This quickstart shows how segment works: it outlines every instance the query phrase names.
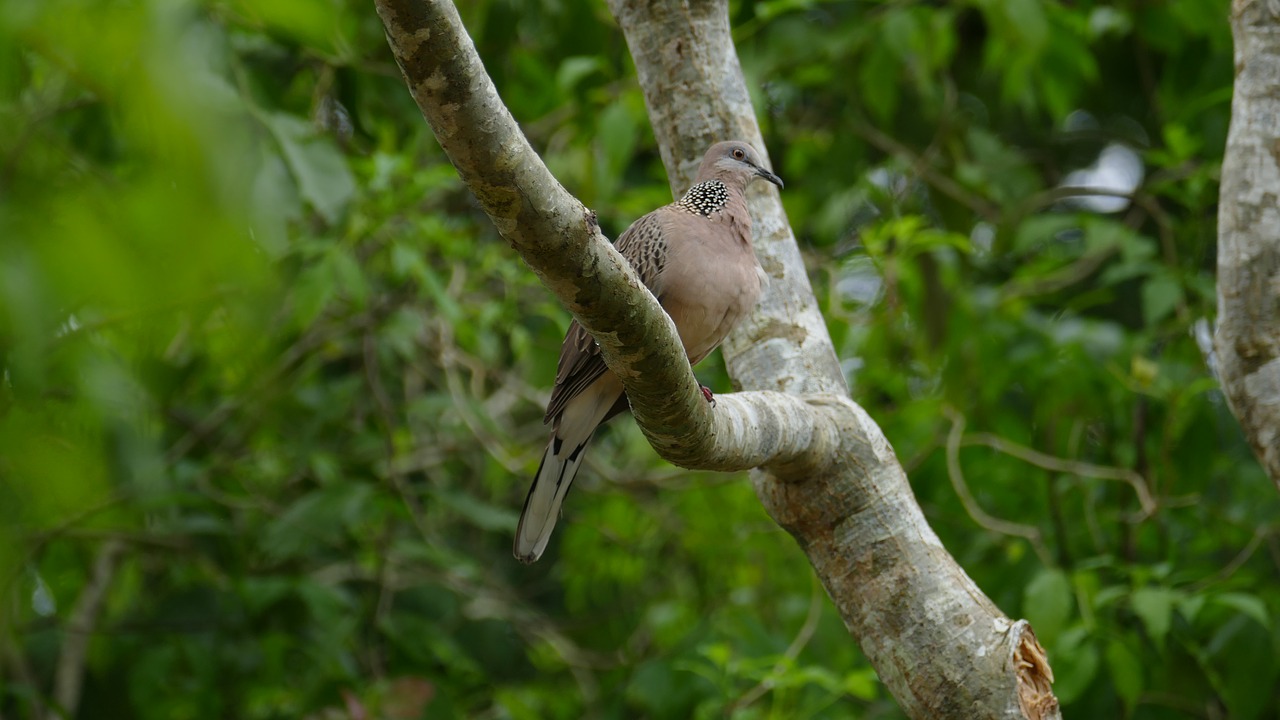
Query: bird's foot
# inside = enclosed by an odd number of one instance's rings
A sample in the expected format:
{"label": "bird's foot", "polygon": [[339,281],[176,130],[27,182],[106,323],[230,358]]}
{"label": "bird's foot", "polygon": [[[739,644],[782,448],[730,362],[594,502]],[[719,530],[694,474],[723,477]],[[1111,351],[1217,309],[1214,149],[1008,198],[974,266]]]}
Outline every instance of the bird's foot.
{"label": "bird's foot", "polygon": [[710,403],[713,408],[716,406],[716,402],[714,398],[713,392],[706,386],[700,386],[701,392],[706,401]]}

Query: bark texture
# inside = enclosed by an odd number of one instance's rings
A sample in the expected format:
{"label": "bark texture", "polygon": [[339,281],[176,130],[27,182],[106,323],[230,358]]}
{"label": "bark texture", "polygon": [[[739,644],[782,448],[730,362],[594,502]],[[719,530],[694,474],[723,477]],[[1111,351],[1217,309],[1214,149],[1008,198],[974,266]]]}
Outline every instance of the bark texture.
{"label": "bark texture", "polygon": [[[871,418],[851,400],[777,194],[767,188],[752,195],[756,250],[771,280],[757,313],[725,342],[726,361],[737,385],[752,391],[719,396],[714,411],[702,401],[669,319],[597,229],[588,212],[551,178],[500,102],[449,0],[376,0],[390,43],[414,96],[460,174],[513,246],[600,343],[609,367],[624,380],[639,425],[661,456],[682,466],[721,470],[765,467],[752,475],[756,490],[772,517],[796,538],[855,637],[907,714],[914,718],[1058,718],[1047,661],[1027,623],[1007,619],[955,563],[925,521],[891,447]],[[764,149],[731,39],[725,0],[610,2],[630,45],[674,190],[685,188],[702,153],[715,140],[742,138]]]}
{"label": "bark texture", "polygon": [[[674,195],[679,197],[690,185],[704,150],[719,139],[748,140],[769,160],[730,33],[725,2],[684,2],[673,1],[641,2],[610,0],[609,5],[625,34]],[[737,328],[724,343],[724,357],[734,381],[744,383],[749,378],[768,378],[767,382],[749,382],[742,387],[797,393],[823,392],[847,395],[848,389],[776,188],[756,185],[751,188],[754,241],[757,255],[771,282],[753,316]]]}
{"label": "bark texture", "polygon": [[805,398],[777,393],[747,393],[718,397],[714,411],[703,398],[672,323],[623,258],[601,234],[593,214],[557,182],[528,143],[498,95],[450,0],[378,0],[376,4],[391,46],[411,92],[456,169],[503,236],[600,344],[608,366],[623,380],[638,423],[655,449],[666,459],[681,466],[730,471],[760,466],[806,466],[831,461],[839,444],[839,429],[832,408],[850,402],[841,395]]}
{"label": "bark texture", "polygon": [[[799,542],[852,633],[905,711],[916,718],[1058,717],[1058,704],[1051,691],[1052,671],[1027,623],[1007,620],[952,559],[924,519],[902,469],[882,432],[859,407],[845,431],[845,453],[831,470],[809,475],[754,471],[755,490],[771,516]],[[686,187],[703,147],[717,140],[738,136],[764,148],[731,36],[725,0],[608,0],[631,49],[650,116],[675,193]],[[731,335],[724,346],[726,364],[736,384],[748,390],[769,388],[795,392],[848,392],[778,195],[768,188],[752,203],[757,253],[771,280],[755,316]],[[802,179],[793,179],[790,187],[803,191]]]}
{"label": "bark texture", "polygon": [[1222,170],[1219,214],[1218,287],[1218,321],[1215,342],[1220,380],[1231,407],[1268,474],[1280,486],[1280,211],[1277,200],[1280,195],[1280,3],[1273,0],[1234,0],[1231,21],[1235,46],[1236,76],[1229,133]]}

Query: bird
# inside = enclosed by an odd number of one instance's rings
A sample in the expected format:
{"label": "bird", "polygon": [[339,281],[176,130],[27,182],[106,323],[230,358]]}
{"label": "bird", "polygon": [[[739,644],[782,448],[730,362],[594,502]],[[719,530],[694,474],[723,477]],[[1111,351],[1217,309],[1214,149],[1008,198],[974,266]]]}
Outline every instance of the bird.
{"label": "bird", "polygon": [[[620,235],[615,245],[673,320],[691,366],[708,356],[757,303],[766,277],[754,252],[745,190],[753,181],[764,180],[782,188],[783,180],[763,166],[759,153],[747,142],[735,140],[712,144],[701,162],[694,183],[680,199],[640,217]],[[629,408],[622,382],[606,365],[592,337],[575,319],[569,326],[561,350],[556,377],[543,422],[553,428],[521,513],[513,546],[514,557],[527,565],[538,560],[545,551],[564,501],[583,460],[585,449],[599,425]],[[703,386],[703,395],[714,404],[712,393]]]}

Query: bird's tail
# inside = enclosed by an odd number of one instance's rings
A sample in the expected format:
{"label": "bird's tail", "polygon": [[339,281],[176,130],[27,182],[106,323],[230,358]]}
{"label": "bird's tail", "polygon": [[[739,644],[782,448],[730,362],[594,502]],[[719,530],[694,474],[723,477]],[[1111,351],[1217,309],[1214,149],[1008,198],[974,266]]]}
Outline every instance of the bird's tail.
{"label": "bird's tail", "polygon": [[544,552],[560,514],[561,507],[582,462],[591,434],[584,438],[577,439],[563,438],[557,430],[549,442],[526,499],[516,533],[513,551],[516,558],[526,564],[535,562]]}
{"label": "bird's tail", "polygon": [[626,406],[620,400],[622,393],[621,385],[612,374],[607,374],[568,403],[555,423],[552,435],[530,489],[517,527],[513,550],[515,557],[526,564],[536,562],[544,551],[560,514],[560,509],[583,460],[586,448],[598,425]]}

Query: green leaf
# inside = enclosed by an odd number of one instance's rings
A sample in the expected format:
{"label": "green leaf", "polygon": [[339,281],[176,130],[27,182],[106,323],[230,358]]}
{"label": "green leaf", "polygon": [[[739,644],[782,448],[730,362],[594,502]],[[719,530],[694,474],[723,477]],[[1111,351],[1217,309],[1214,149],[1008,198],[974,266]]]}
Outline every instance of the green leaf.
{"label": "green leaf", "polygon": [[1035,630],[1037,636],[1047,642],[1051,642],[1059,636],[1069,621],[1073,606],[1072,589],[1067,575],[1061,570],[1054,568],[1048,568],[1040,571],[1027,586],[1024,594],[1023,611]]}
{"label": "green leaf", "polygon": [[1169,588],[1157,587],[1147,587],[1136,590],[1131,597],[1131,607],[1145,626],[1150,637],[1159,646],[1163,646],[1171,624],[1174,605],[1178,595]]}
{"label": "green leaf", "polygon": [[863,100],[875,116],[882,122],[889,122],[897,108],[900,87],[897,81],[899,67],[891,50],[885,44],[875,44],[864,59],[859,70],[859,77]]}
{"label": "green leaf", "polygon": [[878,676],[873,669],[868,668],[863,670],[847,674],[844,679],[842,690],[853,697],[865,700],[873,700],[878,696],[880,685]]}
{"label": "green leaf", "polygon": [[601,186],[597,190],[602,197],[613,197],[638,142],[640,130],[640,116],[632,110],[628,98],[624,96],[604,109],[600,114],[597,131],[597,141],[600,151],[600,166],[596,175],[597,182]]}
{"label": "green leaf", "polygon": [[356,521],[372,494],[371,488],[366,484],[349,482],[325,487],[303,495],[269,525],[261,540],[261,549],[270,557],[281,560],[304,555],[324,547],[340,538],[348,527]]}
{"label": "green leaf", "polygon": [[1127,712],[1132,712],[1144,688],[1142,660],[1122,642],[1113,640],[1108,643],[1105,655],[1112,683],[1117,693],[1124,701]]}
{"label": "green leaf", "polygon": [[959,33],[956,30],[956,24],[955,9],[944,7],[932,7],[926,10],[929,26],[924,35],[927,39],[924,50],[927,54],[930,68],[941,68],[951,61],[955,52]]}
{"label": "green leaf", "polygon": [[1261,717],[1265,708],[1274,701],[1274,682],[1280,674],[1280,666],[1277,662],[1271,635],[1257,631],[1256,625],[1243,615],[1235,615],[1222,624],[1213,635],[1198,658],[1215,690],[1227,707],[1227,717],[1254,720]]}
{"label": "green leaf", "polygon": [[326,258],[332,269],[333,277],[338,286],[357,308],[364,308],[368,295],[368,285],[361,269],[353,254],[345,248],[335,248]]}
{"label": "green leaf", "polygon": [[700,654],[711,662],[715,667],[723,669],[727,667],[733,656],[733,650],[731,646],[726,643],[714,643],[700,647],[699,650]]}
{"label": "green leaf", "polygon": [[912,12],[899,11],[887,13],[881,27],[886,46],[896,53],[900,62],[910,62],[926,48],[917,19]]}
{"label": "green leaf", "polygon": [[699,619],[690,606],[682,601],[672,600],[656,603],[646,610],[644,617],[644,622],[647,629],[651,633],[657,646],[665,651],[674,648],[689,637],[691,631],[697,623]]}
{"label": "green leaf", "polygon": [[276,154],[269,154],[264,157],[253,184],[252,197],[254,213],[253,238],[270,257],[281,258],[288,248],[288,224],[301,218],[301,207],[295,185],[283,161]]}
{"label": "green leaf", "polygon": [[1147,326],[1153,326],[1157,324],[1172,312],[1182,300],[1183,294],[1181,284],[1170,274],[1161,272],[1148,279],[1142,287],[1143,317]]}
{"label": "green leaf", "polygon": [[[786,670],[779,676],[774,676],[775,686],[782,688],[795,688],[813,685],[833,693],[840,693],[843,688],[843,679],[824,667],[812,665],[807,665],[800,667]],[[769,657],[767,665],[770,672],[765,676],[772,676],[771,671],[778,659]]]}
{"label": "green leaf", "polygon": [[1071,703],[1079,697],[1095,678],[1099,665],[1099,655],[1097,649],[1085,628],[1077,625],[1063,633],[1056,644],[1049,648],[1055,676],[1054,691],[1061,703]]}
{"label": "green leaf", "polygon": [[1033,55],[1037,54],[1047,41],[1049,33],[1049,25],[1042,6],[1039,0],[1005,0],[998,4],[1007,16],[1008,22],[1007,29],[1024,44],[1026,50]]}
{"label": "green leaf", "polygon": [[293,318],[298,327],[308,327],[316,320],[334,296],[335,286],[330,268],[325,263],[316,263],[302,270],[294,281],[291,294]]}
{"label": "green leaf", "polygon": [[682,672],[664,660],[653,659],[643,662],[631,673],[623,691],[629,704],[644,711],[643,715],[647,717],[678,717],[696,692],[702,688],[704,681],[688,673]]}
{"label": "green leaf", "polygon": [[594,73],[602,71],[605,67],[600,57],[594,56],[575,56],[564,59],[556,72],[556,84],[561,92],[571,92],[584,79]]}
{"label": "green leaf", "polygon": [[277,576],[255,577],[251,576],[242,578],[236,589],[251,614],[256,614],[268,610],[271,606],[287,597],[294,591],[294,583],[292,579]]}
{"label": "green leaf", "polygon": [[403,280],[411,280],[423,283],[428,272],[426,263],[419,249],[411,246],[401,241],[394,241],[391,248],[391,265],[395,278]]}
{"label": "green leaf", "polygon": [[421,281],[429,299],[434,302],[434,310],[442,314],[453,325],[463,328],[468,327],[461,322],[463,315],[463,310],[457,301],[446,291],[446,284],[436,271],[427,266],[423,266],[423,273]]}
{"label": "green leaf", "polygon": [[1200,594],[1182,596],[1177,600],[1176,607],[1178,611],[1189,623],[1193,623],[1208,599],[1206,595]]}
{"label": "green leaf", "polygon": [[481,529],[497,533],[509,533],[516,527],[518,517],[512,510],[504,506],[498,506],[485,503],[470,494],[450,492],[441,492],[434,495],[463,518]]}
{"label": "green leaf", "polygon": [[1127,248],[1136,244],[1144,250],[1151,250],[1150,245],[1140,242],[1137,235],[1129,228],[1123,224],[1106,218],[1085,215],[1079,218],[1085,233],[1085,243],[1086,251],[1090,253],[1105,250],[1111,250],[1118,247],[1123,251]]}
{"label": "green leaf", "polygon": [[765,0],[755,5],[754,12],[760,19],[768,19],[791,12],[803,10],[812,6],[817,0]]}
{"label": "green leaf", "polygon": [[287,36],[295,37],[311,46],[324,51],[330,50],[337,34],[336,20],[342,18],[341,7],[322,0],[274,0],[264,3],[251,0],[233,0],[232,4],[237,12],[246,14],[257,25]]}
{"label": "green leaf", "polygon": [[354,195],[356,188],[354,179],[345,159],[331,139],[318,133],[310,123],[293,116],[281,113],[264,114],[265,123],[279,144],[289,168],[298,184],[301,195],[329,224],[335,224]]}
{"label": "green leaf", "polygon": [[1211,597],[1212,603],[1234,609],[1255,621],[1264,628],[1271,630],[1271,618],[1266,605],[1258,596],[1245,593],[1225,593]]}
{"label": "green leaf", "polygon": [[1052,242],[1060,234],[1080,226],[1080,220],[1071,214],[1051,214],[1037,215],[1029,218],[1018,226],[1015,236],[1012,249],[1021,253],[1034,251]]}
{"label": "green leaf", "polygon": [[1200,150],[1202,142],[1200,138],[1190,133],[1186,127],[1180,123],[1173,122],[1165,125],[1162,132],[1166,150],[1169,156],[1167,163],[1171,166],[1184,163],[1190,161]]}

